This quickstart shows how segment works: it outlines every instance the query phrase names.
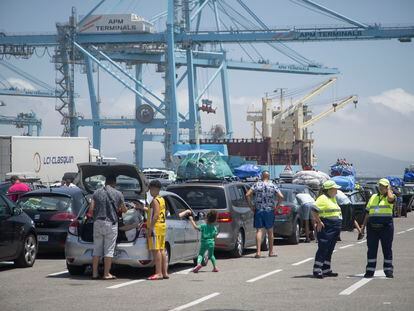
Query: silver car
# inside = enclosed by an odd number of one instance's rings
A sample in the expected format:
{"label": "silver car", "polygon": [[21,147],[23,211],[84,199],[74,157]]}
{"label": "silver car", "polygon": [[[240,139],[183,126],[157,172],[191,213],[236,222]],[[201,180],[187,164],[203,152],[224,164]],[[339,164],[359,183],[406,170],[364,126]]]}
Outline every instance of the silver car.
{"label": "silver car", "polygon": [[[167,211],[167,225],[166,248],[170,265],[179,262],[189,260],[195,260],[198,254],[200,237],[199,231],[193,229],[189,220],[177,217],[180,212],[191,208],[178,195],[163,191],[159,194],[165,198]],[[120,227],[117,243],[113,260],[113,264],[135,267],[150,267],[154,265],[152,256],[147,247],[146,226],[143,218],[139,211],[132,209],[123,214],[124,222],[124,227]],[[136,184],[136,190],[129,187],[123,192],[126,202],[136,200],[143,199],[146,189],[144,176],[133,165],[116,163],[86,163],[79,165],[79,176],[75,183],[89,193],[102,186],[106,176],[111,175],[117,176],[117,180],[133,179],[136,181],[129,184]],[[67,237],[65,249],[66,262],[68,270],[71,275],[82,275],[86,266],[92,264],[93,240],[93,223],[85,220],[86,208],[78,219],[71,223]]]}

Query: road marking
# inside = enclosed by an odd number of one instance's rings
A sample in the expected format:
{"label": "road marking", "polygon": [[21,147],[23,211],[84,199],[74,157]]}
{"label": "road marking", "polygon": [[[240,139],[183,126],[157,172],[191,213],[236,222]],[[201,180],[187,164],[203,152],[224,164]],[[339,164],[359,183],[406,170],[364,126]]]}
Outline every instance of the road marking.
{"label": "road marking", "polygon": [[309,258],[308,258],[299,262],[293,263],[292,266],[297,266],[312,260],[315,258],[311,257]]}
{"label": "road marking", "polygon": [[194,267],[187,269],[178,271],[176,272],[170,273],[173,274],[183,274],[185,275],[190,273],[194,268]]}
{"label": "road marking", "polygon": [[339,293],[339,295],[349,295],[353,293],[355,291],[361,287],[365,285],[373,279],[371,278],[363,278],[346,289]]}
{"label": "road marking", "polygon": [[339,248],[341,249],[345,249],[353,246],[356,244],[350,244],[348,245],[346,245]]}
{"label": "road marking", "polygon": [[337,251],[338,250],[334,250],[333,253],[336,253]]}
{"label": "road marking", "polygon": [[130,285],[146,281],[143,279],[139,279],[141,280],[135,280],[123,283],[122,283],[108,287],[106,288],[109,289],[115,289]]}
{"label": "road marking", "polygon": [[398,235],[405,233],[407,231],[401,231],[399,232],[395,233]]}
{"label": "road marking", "polygon": [[178,311],[186,309],[193,306],[201,303],[207,300],[215,297],[221,294],[217,292],[212,294],[211,294],[207,296],[201,298],[189,303],[178,307],[170,310],[171,311]]}
{"label": "road marking", "polygon": [[414,230],[414,228],[410,228],[406,230],[408,232]]}
{"label": "road marking", "polygon": [[284,270],[281,269],[278,269],[270,272],[257,277],[246,281],[246,282],[251,283],[269,276],[280,272]]}
{"label": "road marking", "polygon": [[359,242],[356,243],[358,244],[362,244],[366,242],[367,242],[366,238],[365,240],[363,240]]}
{"label": "road marking", "polygon": [[54,273],[47,275],[49,276],[47,277],[60,275],[68,273],[68,270],[64,270],[64,271]]}
{"label": "road marking", "polygon": [[[369,282],[374,279],[386,279],[385,274],[383,270],[376,270],[374,274],[374,278],[363,278],[346,289],[342,291],[339,295],[349,295],[361,287],[365,285]],[[356,277],[363,277],[363,274],[357,274]]]}

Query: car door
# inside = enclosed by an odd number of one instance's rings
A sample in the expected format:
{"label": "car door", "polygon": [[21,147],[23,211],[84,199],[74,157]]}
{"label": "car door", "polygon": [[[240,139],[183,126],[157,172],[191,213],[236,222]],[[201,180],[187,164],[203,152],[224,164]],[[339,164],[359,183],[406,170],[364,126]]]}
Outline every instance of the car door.
{"label": "car door", "polygon": [[[194,257],[198,253],[199,243],[199,234],[198,230],[195,230],[190,222],[187,218],[183,218],[179,221],[184,222],[185,226],[185,244],[183,253],[185,258],[189,258]],[[180,198],[173,196],[171,199],[177,212],[177,214],[186,210],[189,209],[188,205]]]}
{"label": "car door", "polygon": [[246,198],[247,188],[243,185],[238,185],[235,187],[236,193],[236,200],[234,204],[241,216],[243,222],[243,226],[245,233],[246,240],[245,245],[246,247],[250,246],[255,245],[256,232],[254,228],[254,216],[253,212],[249,206]]}
{"label": "car door", "polygon": [[11,205],[10,207],[1,195],[0,198],[0,259],[8,258],[15,255],[17,251],[18,243],[16,233],[16,224],[14,220],[13,222],[12,216],[12,212]]}
{"label": "car door", "polygon": [[176,211],[174,203],[172,196],[163,196],[166,202],[167,216],[166,214],[167,234],[167,240],[169,240],[171,245],[171,251],[170,249],[171,256],[171,260],[176,261],[181,259],[185,257],[184,255],[186,251],[185,238],[186,223],[178,217],[177,209]]}
{"label": "car door", "polygon": [[352,205],[352,214],[354,219],[360,224],[362,224],[365,214],[366,202],[364,197],[361,193],[357,192],[352,195],[350,199],[351,199]]}

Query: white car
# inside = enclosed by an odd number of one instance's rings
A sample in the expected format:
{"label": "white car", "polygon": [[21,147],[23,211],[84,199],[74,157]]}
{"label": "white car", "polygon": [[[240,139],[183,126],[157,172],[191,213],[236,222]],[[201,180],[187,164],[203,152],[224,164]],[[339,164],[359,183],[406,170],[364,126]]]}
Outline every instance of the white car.
{"label": "white car", "polygon": [[[200,233],[194,229],[188,219],[179,218],[178,213],[190,208],[185,201],[175,194],[163,191],[159,194],[165,198],[167,211],[167,225],[166,248],[170,265],[183,261],[196,259],[198,254],[200,237]],[[146,226],[142,216],[138,211],[130,210],[123,215],[125,227],[120,229],[116,248],[112,264],[136,267],[150,267],[154,265],[152,256],[147,247]],[[101,185],[100,180],[109,175],[114,175],[121,180],[126,178],[135,180],[136,189],[129,188],[123,192],[126,202],[136,200],[142,200],[146,191],[145,178],[133,165],[118,163],[98,163],[90,163],[78,164],[79,173],[76,184],[90,194]],[[65,249],[66,262],[68,270],[71,275],[78,275],[83,274],[86,266],[92,264],[93,240],[93,224],[85,219],[86,209],[77,219],[71,223],[67,237]]]}

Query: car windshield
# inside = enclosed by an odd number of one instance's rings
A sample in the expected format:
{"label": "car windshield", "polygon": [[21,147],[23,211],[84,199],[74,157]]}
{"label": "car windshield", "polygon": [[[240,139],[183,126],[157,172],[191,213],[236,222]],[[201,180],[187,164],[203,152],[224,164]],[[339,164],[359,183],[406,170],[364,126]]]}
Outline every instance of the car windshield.
{"label": "car windshield", "polygon": [[402,194],[405,195],[414,195],[414,186],[404,186],[402,189]]}
{"label": "car windshield", "polygon": [[220,188],[206,187],[188,187],[186,188],[177,188],[169,189],[167,190],[177,194],[186,201],[191,208],[195,210],[200,209],[225,209],[227,205],[224,192],[224,189]]}
{"label": "car windshield", "polygon": [[72,212],[72,199],[67,197],[61,196],[51,196],[24,196],[19,200],[18,205],[24,210],[50,211]]}

